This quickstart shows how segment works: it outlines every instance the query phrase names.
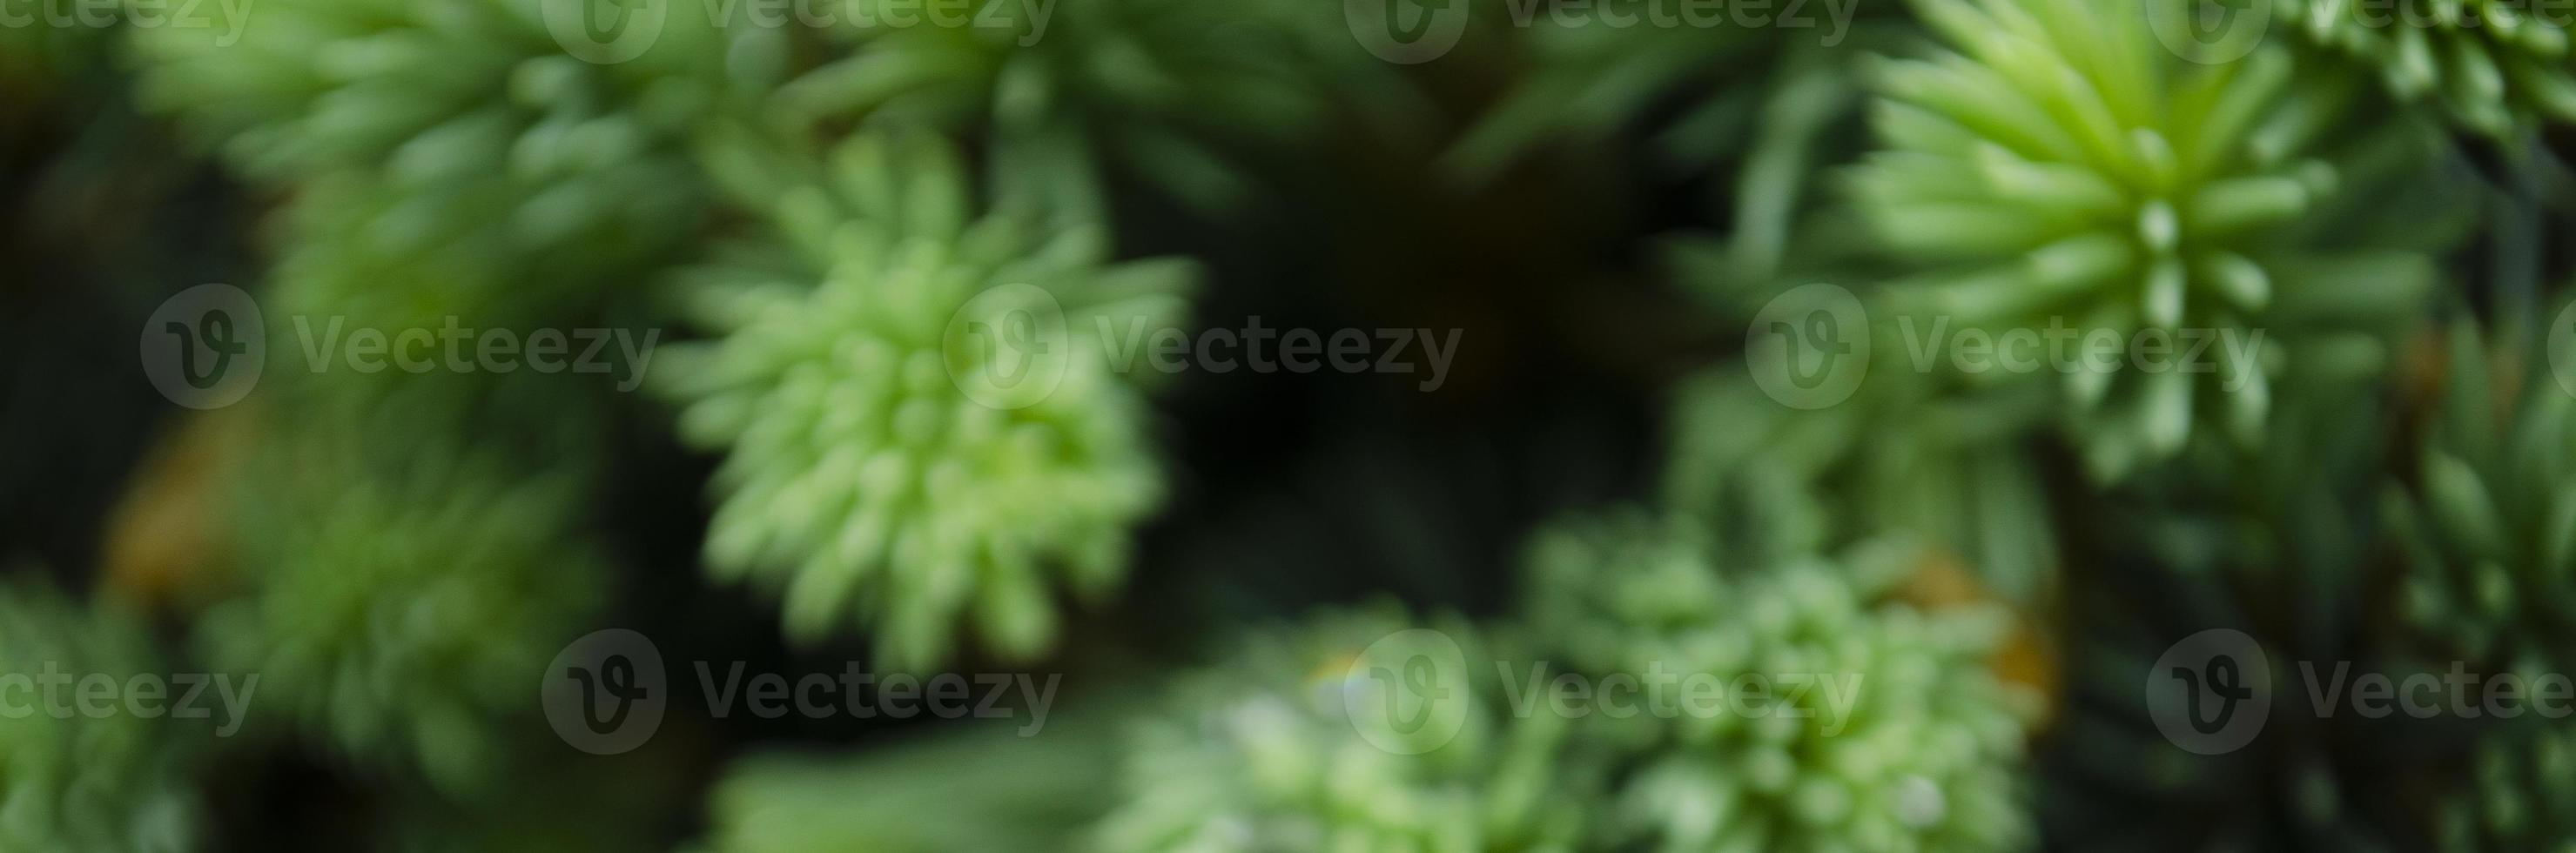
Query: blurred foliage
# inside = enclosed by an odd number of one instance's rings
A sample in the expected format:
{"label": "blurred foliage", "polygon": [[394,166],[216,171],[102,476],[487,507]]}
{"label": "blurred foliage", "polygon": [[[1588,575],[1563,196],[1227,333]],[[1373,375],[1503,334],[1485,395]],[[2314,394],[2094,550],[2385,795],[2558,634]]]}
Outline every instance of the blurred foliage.
{"label": "blurred foliage", "polygon": [[[728,495],[711,523],[708,562],[727,576],[755,575],[785,589],[787,631],[808,640],[828,634],[854,608],[882,637],[880,661],[899,667],[935,666],[950,657],[949,638],[969,613],[990,646],[1013,657],[1032,658],[1053,643],[1057,630],[1045,575],[1056,573],[1094,599],[1113,587],[1126,561],[1125,528],[1155,507],[1161,491],[1146,439],[1142,396],[1108,350],[1117,343],[1085,334],[1094,319],[1123,328],[1166,328],[1178,320],[1191,272],[1173,260],[1107,264],[1101,234],[1083,227],[1049,234],[1018,209],[980,218],[957,155],[930,136],[858,136],[834,149],[820,179],[774,175],[734,178],[745,200],[777,198],[772,245],[743,245],[681,276],[688,315],[725,336],[710,349],[674,350],[660,381],[688,406],[680,418],[684,439],[732,451],[717,480]],[[975,347],[956,330],[970,325],[1069,350],[1032,356]]]}
{"label": "blurred foliage", "polygon": [[[2333,209],[2337,198],[2374,198],[2372,181],[2398,177],[2420,144],[2401,122],[2344,131],[2353,94],[2332,75],[2301,69],[2288,51],[2267,43],[2239,62],[2199,65],[2160,47],[2141,0],[2082,4],[2012,0],[1924,0],[1924,18],[1952,47],[1927,59],[1887,60],[1874,75],[1885,97],[1873,117],[1886,151],[1871,154],[1854,183],[1886,246],[1932,271],[1908,281],[1896,309],[1931,327],[2037,330],[2053,317],[2084,331],[2110,330],[2125,340],[2142,331],[2249,335],[2264,329],[2275,339],[2258,364],[2227,363],[2203,381],[2179,369],[2064,372],[2068,432],[2097,478],[2117,481],[2141,462],[2170,457],[2204,424],[2244,444],[2258,440],[2272,399],[2272,378],[2297,359],[2330,358],[2344,337],[2397,326],[2423,299],[2435,274],[2429,259],[2401,251],[2297,241],[2298,226]],[[2331,305],[2325,328],[2285,327],[2305,302]]]}
{"label": "blurred foliage", "polygon": [[1071,736],[1036,739],[1013,737],[1009,724],[873,747],[855,759],[805,755],[764,755],[747,758],[728,770],[709,796],[716,826],[700,847],[710,853],[788,853],[817,850],[911,853],[918,851],[1039,849],[1067,846],[1067,839],[1106,808],[1110,790],[1098,784],[1102,771],[1116,760],[1114,738],[1104,736],[1097,721],[1056,721]]}
{"label": "blurred foliage", "polygon": [[2443,850],[2537,850],[2563,846],[2576,834],[2576,815],[2567,807],[2570,791],[2576,791],[2576,743],[2562,726],[2523,725],[2481,744],[2471,758],[2471,781],[2450,794],[2440,806],[2438,839]]}
{"label": "blurred foliage", "polygon": [[2576,650],[2568,606],[2576,596],[2576,495],[2564,475],[2576,461],[2576,394],[2567,393],[2547,368],[2549,355],[2536,345],[2496,351],[2471,321],[2459,319],[2441,337],[2447,375],[2420,431],[2422,444],[2410,466],[2401,464],[2386,491],[2384,508],[2406,568],[2399,597],[2404,619],[2430,642],[2422,651],[2435,658],[2460,658],[2498,671],[2544,672]]}
{"label": "blurred foliage", "polygon": [[1909,549],[1889,543],[1864,544],[1837,561],[1807,554],[1764,565],[1719,565],[1731,551],[1688,522],[1622,515],[1541,533],[1532,547],[1531,620],[1547,659],[1573,671],[1638,677],[1726,674],[1730,712],[1584,716],[1578,724],[1625,765],[1605,807],[1611,827],[1601,846],[1723,850],[1992,850],[2025,847],[2031,840],[2019,770],[2025,727],[2040,711],[2040,697],[1998,680],[1988,662],[2011,628],[2006,611],[1977,603],[1921,610],[1890,595],[1905,578]]}
{"label": "blurred foliage", "polygon": [[[1042,4],[726,3],[637,0],[274,0],[173,12],[136,0],[0,30],[0,308],[1,478],[0,672],[260,674],[245,737],[129,715],[0,717],[0,850],[1444,850],[2563,849],[2576,844],[2574,752],[2555,721],[2361,716],[2302,705],[2293,660],[2388,673],[2567,673],[2576,418],[2566,319],[2576,80],[2564,22],[2502,0],[2262,0],[2275,19],[2241,58],[2171,40],[2198,0],[1891,0],[1789,5],[1726,0],[1670,22],[1671,3],[1079,0]],[[776,719],[718,708],[706,663],[798,674],[853,662],[890,672],[1063,675],[1075,699],[1040,733],[964,720]],[[267,323],[266,378],[233,410],[183,414],[152,401],[133,335],[162,299],[208,281],[251,290]],[[610,626],[644,631],[668,659],[670,719],[635,753],[588,756],[550,735],[537,686],[568,641]],[[2276,660],[2273,717],[2245,750],[2194,756],[2158,731],[2138,679],[2173,642],[2215,626],[2246,631]],[[611,330],[672,338],[626,373],[348,369],[316,346],[353,330]],[[1458,334],[1454,365],[1298,373],[1153,368],[1150,335],[1254,325]],[[2264,337],[2214,370],[1968,370],[1916,335],[2112,335],[2133,362],[2142,332]],[[1763,327],[1823,283],[1861,306],[1871,352],[1850,398],[1792,406],[1761,383]],[[1562,713],[1530,690],[1660,673],[1826,679],[1756,715]],[[1402,716],[1416,660],[1450,661],[1431,727]],[[1415,63],[1370,54],[1454,21],[1457,43]]]}
{"label": "blurred foliage", "polygon": [[2451,120],[2471,131],[2495,137],[2516,137],[2540,121],[2576,122],[2576,54],[2571,56],[2567,13],[2544,5],[2493,0],[2405,0],[2393,3],[2365,3],[2354,0],[2279,0],[2279,11],[2321,45],[2377,67],[2389,91],[2403,99],[2436,101]]}
{"label": "blurred foliage", "polygon": [[[1233,655],[1204,674],[1182,677],[1168,701],[1173,710],[1138,723],[1126,747],[1120,804],[1101,820],[1095,842],[1103,850],[1410,849],[1507,851],[1574,849],[1587,818],[1582,773],[1559,763],[1567,719],[1517,713],[1495,662],[1510,660],[1467,626],[1431,619],[1429,629],[1384,608],[1314,617],[1306,624],[1254,635]],[[1445,654],[1458,669],[1431,674],[1437,690],[1461,690],[1457,705],[1425,705],[1418,721],[1388,702],[1406,673],[1389,665]]]}
{"label": "blurred foliage", "polygon": [[[2045,403],[2025,389],[1943,395],[1891,363],[1853,399],[1825,409],[1805,410],[1781,406],[1731,369],[1689,378],[1677,390],[1664,493],[1668,504],[1714,530],[1730,556],[1764,564],[1845,547],[1873,537],[1904,534],[1960,555],[1999,593],[2027,603],[2046,590],[2059,567],[2049,488],[2027,439]],[[1873,427],[1891,421],[1910,425],[1899,435],[1885,435]]]}
{"label": "blurred foliage", "polygon": [[205,736],[203,724],[117,712],[93,713],[93,689],[109,679],[119,686],[139,678],[156,678],[158,663],[148,635],[133,616],[113,606],[86,607],[37,582],[12,581],[0,597],[0,673],[22,697],[0,725],[0,845],[15,850],[57,850],[69,853],[114,853],[191,850],[201,829],[200,807],[191,788],[190,761]]}
{"label": "blurred foliage", "polygon": [[[382,761],[417,770],[439,788],[470,794],[515,774],[509,722],[530,719],[529,679],[600,610],[606,566],[596,548],[582,541],[582,464],[558,456],[514,455],[499,445],[462,446],[432,425],[473,411],[471,399],[431,386],[402,389],[386,399],[317,402],[294,408],[305,420],[271,427],[239,463],[236,528],[240,592],[205,611],[195,629],[206,662],[224,672],[262,672],[273,712],[262,717],[272,734],[312,738],[356,763]],[[539,476],[527,476],[531,457],[548,459],[552,467]]]}
{"label": "blurred foliage", "polygon": [[[842,0],[821,5],[840,23],[822,35],[839,53],[796,74],[763,103],[763,116],[788,128],[815,129],[883,122],[983,136],[992,147],[996,171],[1017,191],[1053,193],[1055,202],[1086,218],[1109,215],[1097,179],[1113,172],[1131,175],[1202,212],[1223,215],[1278,187],[1261,187],[1251,165],[1294,155],[1346,113],[1375,124],[1402,125],[1411,101],[1405,80],[1359,51],[1337,7],[1296,0],[1254,0],[1220,6],[1177,0],[1123,0],[1045,6],[978,5],[973,19],[930,17],[907,26],[888,0]],[[1030,171],[1058,175],[1055,181],[1020,177]]]}
{"label": "blurred foliage", "polygon": [[701,14],[667,15],[652,48],[628,63],[597,64],[571,54],[548,29],[548,0],[440,0],[424,3],[283,0],[210,9],[204,26],[136,27],[137,90],[143,103],[175,114],[247,178],[289,187],[325,180],[363,182],[362,189],[333,193],[316,216],[373,250],[489,269],[449,268],[450,286],[595,288],[691,233],[702,194],[678,145],[694,121],[716,108],[728,91],[723,30]]}

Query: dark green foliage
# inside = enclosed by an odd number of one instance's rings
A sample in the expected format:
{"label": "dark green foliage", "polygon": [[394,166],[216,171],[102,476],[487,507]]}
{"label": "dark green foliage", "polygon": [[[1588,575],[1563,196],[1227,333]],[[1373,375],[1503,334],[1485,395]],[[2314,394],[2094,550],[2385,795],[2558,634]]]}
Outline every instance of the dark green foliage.
{"label": "dark green foliage", "polygon": [[[2564,28],[2499,0],[2408,0],[2417,22],[2379,28],[2335,0],[2266,0],[2277,31],[2230,58],[2160,30],[2198,0],[1867,0],[1802,4],[1814,27],[1746,23],[1790,4],[1714,3],[1715,23],[1655,24],[1658,3],[1109,0],[970,4],[963,19],[892,0],[260,0],[181,27],[149,24],[139,2],[90,26],[0,26],[0,243],[23,271],[0,288],[10,344],[6,551],[64,562],[76,597],[23,577],[0,589],[0,676],[65,664],[117,677],[187,666],[263,679],[245,738],[130,717],[0,719],[0,852],[267,849],[370,822],[366,844],[391,850],[862,850],[1983,851],[2058,848],[2558,850],[2575,838],[2576,745],[2542,721],[2378,719],[2301,706],[2297,662],[2383,672],[2565,673],[2576,651],[2576,334],[2563,326],[2568,152],[2576,79]],[[857,660],[884,673],[1064,676],[1072,699],[1056,723],[761,714],[704,680],[731,664],[796,677]],[[268,332],[267,376],[239,408],[183,421],[83,387],[134,388],[134,326],[171,292],[211,280],[254,292]],[[611,626],[644,631],[667,657],[669,721],[645,750],[597,757],[551,735],[537,686],[568,641]],[[2199,757],[2157,729],[2153,664],[2175,640],[2216,626],[2246,631],[2274,655],[2274,717],[2247,748]],[[616,328],[664,349],[615,373],[357,368],[314,347],[453,326],[514,336]],[[1664,676],[1815,684],[1751,710],[1629,716],[1555,706],[1552,687]],[[1870,345],[1851,393],[1808,399],[1764,380],[1819,292],[1859,310],[1828,344]],[[1206,344],[1254,328],[1360,333],[1364,366],[1264,373]],[[1968,335],[2114,338],[2113,366],[1971,367]],[[1412,65],[1372,55],[1410,16],[1462,21],[1460,41]],[[1461,349],[1447,387],[1373,358],[1446,331]],[[2214,338],[2200,371],[2146,367],[2152,335]],[[1183,341],[1174,376],[1153,366],[1163,334]],[[166,556],[140,575],[92,552]],[[597,40],[651,20],[639,51]]]}

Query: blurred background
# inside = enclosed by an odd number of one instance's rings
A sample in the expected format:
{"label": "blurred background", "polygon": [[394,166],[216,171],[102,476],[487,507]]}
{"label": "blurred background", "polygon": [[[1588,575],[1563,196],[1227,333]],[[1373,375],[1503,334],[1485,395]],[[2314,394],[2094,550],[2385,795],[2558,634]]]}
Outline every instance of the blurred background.
{"label": "blurred background", "polygon": [[[983,2],[604,0],[0,0],[0,428],[0,850],[2525,850],[2576,846],[2576,317],[2568,308],[2576,78],[2565,9],[2517,2],[2092,0]],[[2352,686],[2448,676],[2436,705],[2372,706]],[[2050,341],[2110,340],[2093,362]],[[1685,682],[1739,700],[1693,707]]]}

